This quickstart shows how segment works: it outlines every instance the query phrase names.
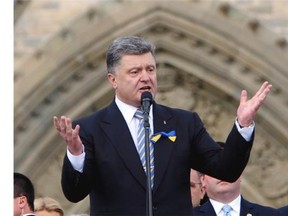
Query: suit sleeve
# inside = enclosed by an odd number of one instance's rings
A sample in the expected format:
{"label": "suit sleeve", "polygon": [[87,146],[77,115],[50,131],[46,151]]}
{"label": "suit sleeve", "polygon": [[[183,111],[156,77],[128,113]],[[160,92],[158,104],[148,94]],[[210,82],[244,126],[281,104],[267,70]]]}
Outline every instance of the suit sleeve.
{"label": "suit sleeve", "polygon": [[[65,196],[69,201],[74,202],[78,202],[85,198],[89,194],[91,190],[93,178],[93,171],[91,171],[92,163],[93,165],[92,158],[92,144],[87,138],[84,127],[81,127],[80,133],[80,137],[85,147],[85,158],[84,163],[83,172],[80,172],[74,169],[66,153],[64,158],[62,170],[61,183],[62,189]],[[73,128],[77,123],[78,122],[73,122]]]}
{"label": "suit sleeve", "polygon": [[193,121],[194,121],[193,128],[194,134],[192,138],[193,153],[191,166],[196,169],[206,174],[219,179],[230,182],[234,182],[239,178],[247,164],[250,156],[250,151],[251,151],[254,138],[254,131],[252,135],[251,141],[247,142],[241,135],[234,124],[226,140],[224,149],[220,148],[219,144],[216,143],[210,136],[206,130],[201,120],[197,114],[196,114]]}

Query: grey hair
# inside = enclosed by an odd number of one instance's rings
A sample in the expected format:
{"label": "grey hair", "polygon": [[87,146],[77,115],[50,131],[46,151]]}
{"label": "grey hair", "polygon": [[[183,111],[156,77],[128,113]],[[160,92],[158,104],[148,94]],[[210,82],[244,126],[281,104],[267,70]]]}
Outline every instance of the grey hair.
{"label": "grey hair", "polygon": [[155,59],[155,46],[151,43],[144,39],[144,38],[136,36],[126,36],[124,37],[120,37],[114,40],[110,46],[108,48],[106,55],[107,72],[110,73],[115,73],[115,67],[117,67],[120,63],[121,59],[123,55],[138,55],[145,54],[151,52],[151,53]]}

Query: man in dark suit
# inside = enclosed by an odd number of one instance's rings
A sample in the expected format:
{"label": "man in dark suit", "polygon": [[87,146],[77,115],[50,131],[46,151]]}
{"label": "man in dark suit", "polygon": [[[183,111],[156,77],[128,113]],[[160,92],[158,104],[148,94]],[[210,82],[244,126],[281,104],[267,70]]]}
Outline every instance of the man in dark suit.
{"label": "man in dark suit", "polygon": [[[250,202],[246,200],[241,196],[240,203],[241,201],[240,210],[240,215],[238,211],[236,214],[231,214],[231,216],[235,215],[244,216],[279,216],[279,212],[275,209],[267,206],[265,206]],[[210,201],[209,200],[201,206],[196,207],[193,211],[193,216],[217,216],[221,214],[216,214],[215,210],[212,205]]]}
{"label": "man in dark suit", "polygon": [[[139,120],[134,115],[138,108],[141,108],[141,95],[148,90],[155,99],[157,88],[155,46],[140,37],[130,37],[121,37],[115,40],[108,49],[106,58],[108,75],[108,79],[115,91],[115,98],[109,106],[89,116],[73,122],[69,117],[61,116],[60,121],[55,115],[53,118],[54,126],[67,145],[67,152],[64,159],[62,174],[62,188],[67,199],[73,202],[77,202],[83,199],[89,194],[91,215],[146,215],[146,174],[137,150],[141,150],[139,146],[141,142],[137,138]],[[271,84],[265,81],[254,97],[248,100],[246,90],[242,91],[236,119],[231,131],[226,140],[227,146],[223,152],[209,135],[197,113],[167,107],[154,102],[150,107],[149,120],[153,143],[151,151],[152,164],[151,169],[152,183],[153,215],[186,215],[191,213],[192,209],[189,182],[190,168],[229,181],[234,181],[240,176],[248,161],[254,135],[254,125],[253,118],[272,88]]]}
{"label": "man in dark suit", "polygon": [[228,215],[235,216],[278,216],[279,214],[278,210],[267,206],[265,206],[250,202],[244,199],[240,192],[241,177],[234,182],[233,183],[225,182],[207,175],[201,176],[201,180],[203,187],[204,187],[209,198],[204,204],[193,209],[193,216],[224,216],[225,214],[224,205],[230,207],[230,210]]}
{"label": "man in dark suit", "polygon": [[30,179],[26,176],[20,173],[14,172],[14,216],[23,216],[21,215],[30,216],[35,216],[34,211],[34,200],[35,196],[34,187]]}
{"label": "man in dark suit", "polygon": [[193,169],[191,169],[190,174],[190,188],[191,192],[192,206],[195,207],[200,205],[204,202],[205,202],[207,198],[205,190],[202,185],[201,179],[202,173],[199,172]]}

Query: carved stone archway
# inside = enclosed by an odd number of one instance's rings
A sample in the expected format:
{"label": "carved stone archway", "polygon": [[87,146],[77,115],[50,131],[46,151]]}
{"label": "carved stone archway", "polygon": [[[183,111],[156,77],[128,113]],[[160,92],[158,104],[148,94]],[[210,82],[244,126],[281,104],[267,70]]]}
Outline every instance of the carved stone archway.
{"label": "carved stone archway", "polygon": [[141,35],[154,42],[158,48],[157,55],[159,78],[159,93],[156,98],[157,102],[198,112],[204,121],[209,132],[218,140],[223,140],[233,124],[241,90],[246,89],[253,95],[264,79],[270,81],[274,85],[274,90],[261,109],[256,119],[257,129],[255,142],[249,163],[244,173],[243,193],[246,198],[258,203],[278,207],[288,202],[288,175],[282,170],[287,170],[288,140],[287,130],[288,80],[288,55],[286,43],[264,28],[257,21],[248,19],[226,4],[210,4],[193,1],[155,1],[147,3],[143,2],[119,2],[115,1],[97,5],[60,32],[19,67],[15,69],[15,135],[14,158],[15,170],[29,174],[36,186],[38,195],[47,195],[57,198],[63,205],[67,214],[78,212],[88,212],[88,199],[75,205],[67,201],[63,196],[60,185],[60,175],[65,146],[53,129],[52,116],[65,114],[75,119],[99,109],[109,103],[113,97],[113,91],[106,80],[105,63],[105,52],[108,45],[115,37],[122,35]]}

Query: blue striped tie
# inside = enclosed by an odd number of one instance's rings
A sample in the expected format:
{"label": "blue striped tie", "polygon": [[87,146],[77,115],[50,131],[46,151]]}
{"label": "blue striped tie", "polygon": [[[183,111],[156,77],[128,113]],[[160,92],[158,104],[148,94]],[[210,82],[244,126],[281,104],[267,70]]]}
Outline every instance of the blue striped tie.
{"label": "blue striped tie", "polygon": [[[137,109],[134,116],[139,120],[138,128],[137,133],[137,148],[140,158],[142,165],[146,173],[146,168],[145,149],[145,137],[144,118],[143,112],[141,109]],[[154,182],[154,147],[151,141],[152,134],[151,133],[151,128],[149,131],[150,136],[149,141],[150,153],[150,157],[151,175],[151,188],[153,188]]]}

